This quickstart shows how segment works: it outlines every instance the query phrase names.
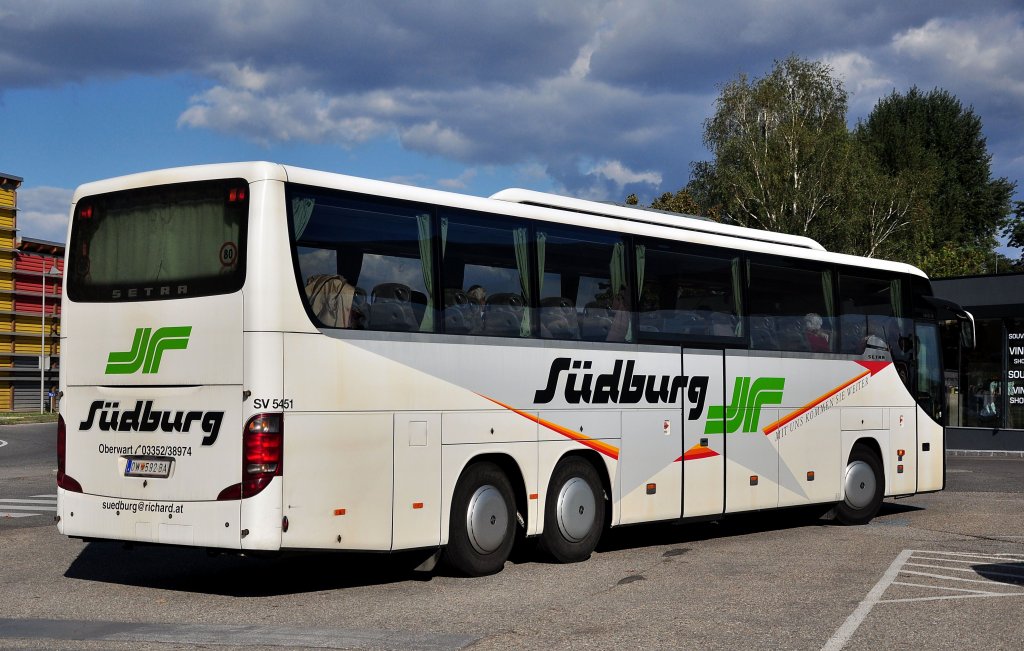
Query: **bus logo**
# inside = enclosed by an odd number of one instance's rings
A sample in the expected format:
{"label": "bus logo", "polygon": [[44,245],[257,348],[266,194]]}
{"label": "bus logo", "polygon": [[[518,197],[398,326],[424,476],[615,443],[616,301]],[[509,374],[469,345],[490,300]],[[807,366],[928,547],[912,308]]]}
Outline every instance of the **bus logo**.
{"label": "bus logo", "polygon": [[727,408],[720,405],[713,405],[709,407],[704,434],[713,434],[734,433],[742,429],[743,434],[755,432],[760,418],[760,411],[763,406],[781,404],[785,379],[773,377],[762,377],[751,382],[751,377],[736,377],[733,393],[732,402]]}
{"label": "bus logo", "polygon": [[108,357],[105,374],[133,374],[140,370],[145,374],[158,373],[163,352],[172,349],[187,349],[191,326],[158,328],[155,332],[150,328],[136,328],[131,350],[124,352],[111,352]]}

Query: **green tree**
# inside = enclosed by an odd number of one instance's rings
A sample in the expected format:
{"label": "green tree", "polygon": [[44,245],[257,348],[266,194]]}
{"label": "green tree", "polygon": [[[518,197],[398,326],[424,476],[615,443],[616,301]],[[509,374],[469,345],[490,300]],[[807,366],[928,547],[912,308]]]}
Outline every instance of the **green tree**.
{"label": "green tree", "polygon": [[867,119],[857,126],[856,136],[869,148],[883,170],[891,176],[914,179],[920,200],[921,216],[917,226],[927,231],[926,244],[914,257],[911,253],[907,260],[928,267],[935,251],[947,249],[950,242],[956,242],[958,251],[977,250],[977,255],[967,255],[967,260],[983,260],[991,257],[996,234],[1006,226],[1015,184],[1004,178],[993,179],[990,168],[991,158],[982,129],[982,121],[970,107],[965,108],[955,96],[940,88],[925,93],[913,86],[906,94],[894,92],[879,101]]}
{"label": "green tree", "polygon": [[[1008,245],[1012,247],[1024,249],[1024,201],[1015,201],[1012,217],[1004,225],[1002,234],[1007,238]],[[1022,261],[1018,261],[1019,267]]]}
{"label": "green tree", "polygon": [[722,86],[713,116],[704,122],[704,142],[715,158],[710,164],[695,167],[695,195],[704,200],[720,200],[723,219],[747,226],[812,236],[828,236],[836,223],[838,203],[837,189],[841,183],[848,136],[846,125],[847,92],[826,64],[792,56],[776,63],[768,76],[750,81],[744,74]]}

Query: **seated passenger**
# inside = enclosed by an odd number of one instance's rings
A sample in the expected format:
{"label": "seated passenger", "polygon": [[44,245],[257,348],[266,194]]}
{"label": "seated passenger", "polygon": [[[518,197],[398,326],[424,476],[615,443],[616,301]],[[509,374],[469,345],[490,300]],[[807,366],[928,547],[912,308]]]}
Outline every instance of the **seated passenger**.
{"label": "seated passenger", "polygon": [[815,352],[830,352],[830,338],[829,333],[822,329],[823,320],[818,314],[813,312],[807,314],[804,319],[804,332],[810,351]]}

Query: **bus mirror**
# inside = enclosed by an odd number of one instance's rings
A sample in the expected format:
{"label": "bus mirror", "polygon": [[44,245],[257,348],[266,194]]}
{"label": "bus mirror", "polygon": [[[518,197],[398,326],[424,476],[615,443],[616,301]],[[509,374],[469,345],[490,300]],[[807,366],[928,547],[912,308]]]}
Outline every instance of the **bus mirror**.
{"label": "bus mirror", "polygon": [[973,350],[976,345],[974,317],[968,311],[962,311],[962,315],[958,315],[958,319],[960,326],[961,347],[965,350]]}

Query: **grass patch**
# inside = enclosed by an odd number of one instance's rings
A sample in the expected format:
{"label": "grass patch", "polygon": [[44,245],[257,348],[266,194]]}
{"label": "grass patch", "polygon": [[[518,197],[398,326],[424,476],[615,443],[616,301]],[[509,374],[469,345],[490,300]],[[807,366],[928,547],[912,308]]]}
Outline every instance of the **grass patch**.
{"label": "grass patch", "polygon": [[58,417],[57,413],[48,412],[41,414],[37,412],[0,412],[0,425],[31,423],[43,423],[56,422]]}

